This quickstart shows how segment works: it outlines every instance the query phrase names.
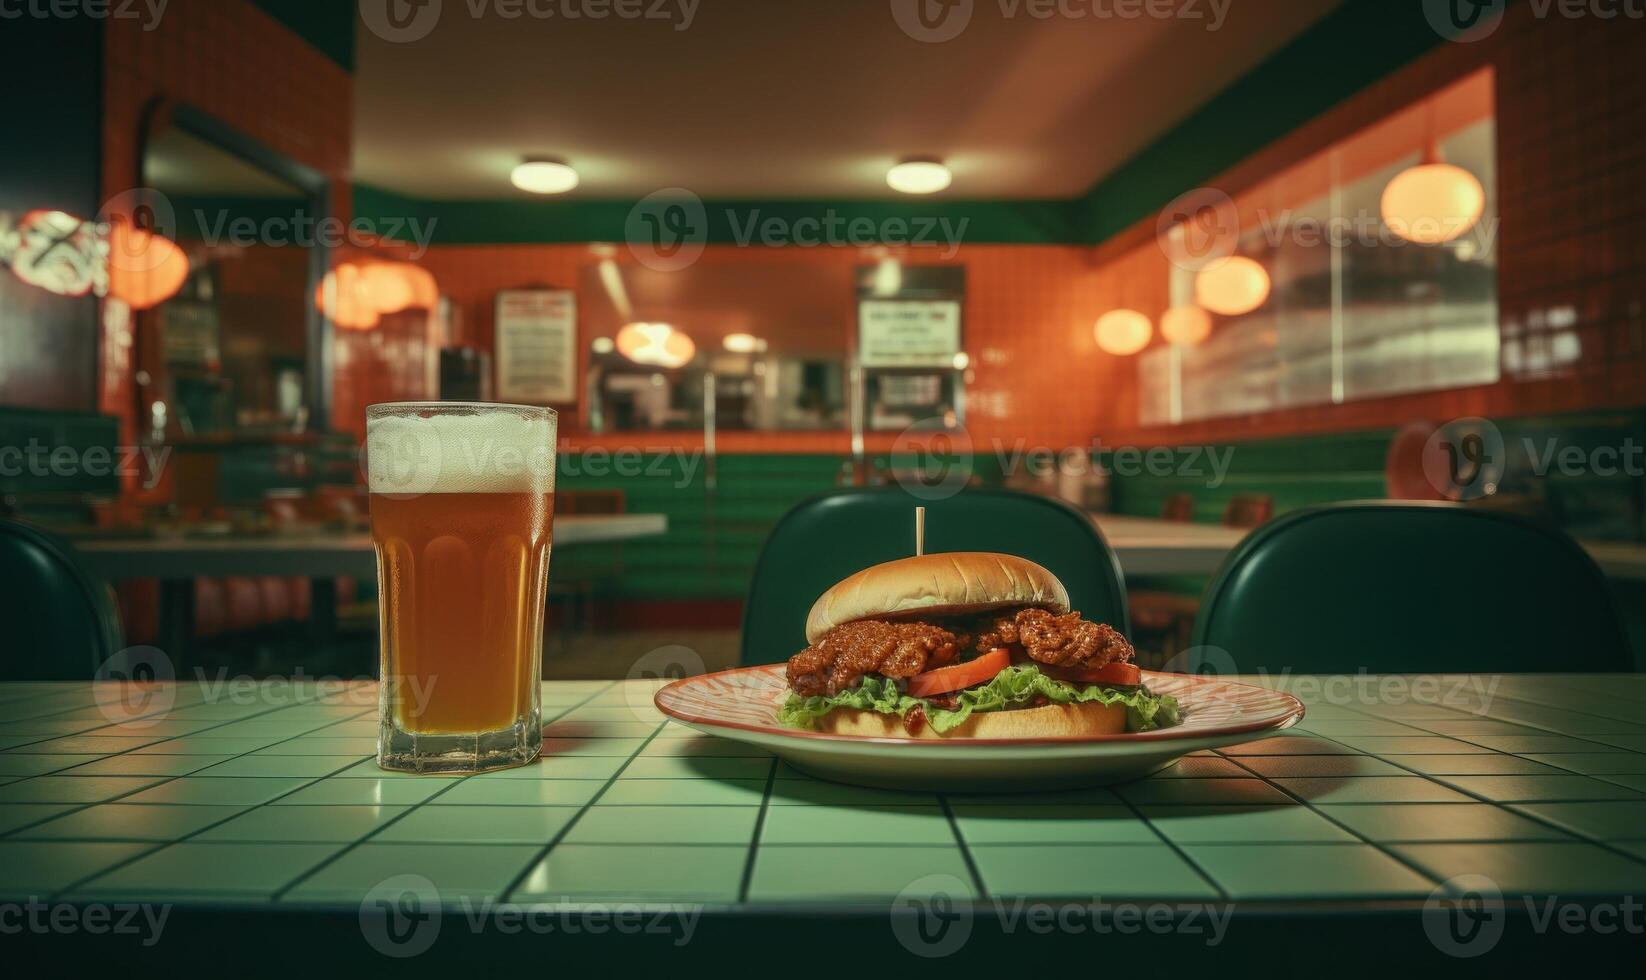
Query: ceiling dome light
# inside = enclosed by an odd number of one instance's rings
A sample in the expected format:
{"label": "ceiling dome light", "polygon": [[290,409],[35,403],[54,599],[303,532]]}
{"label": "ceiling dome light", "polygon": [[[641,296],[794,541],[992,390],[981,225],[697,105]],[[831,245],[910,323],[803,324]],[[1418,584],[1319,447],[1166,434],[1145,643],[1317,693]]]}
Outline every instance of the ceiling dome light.
{"label": "ceiling dome light", "polygon": [[570,166],[557,160],[541,159],[529,159],[514,168],[511,174],[511,181],[515,187],[528,192],[539,194],[556,194],[568,192],[579,185],[578,173]]}
{"label": "ceiling dome light", "polygon": [[1127,356],[1141,351],[1149,342],[1153,329],[1151,321],[1142,313],[1128,309],[1118,309],[1107,312],[1098,319],[1094,327],[1094,334],[1098,347],[1105,352],[1117,356]]}
{"label": "ceiling dome light", "polygon": [[1195,346],[1204,341],[1210,334],[1212,327],[1211,317],[1204,309],[1193,305],[1180,305],[1168,309],[1162,316],[1160,327],[1162,337],[1169,343],[1181,346]]}
{"label": "ceiling dome light", "polygon": [[934,160],[908,160],[893,166],[887,173],[887,183],[893,190],[910,194],[932,194],[946,189],[952,183],[952,174],[945,165]]}
{"label": "ceiling dome light", "polygon": [[735,353],[752,353],[758,351],[761,346],[760,340],[751,334],[739,332],[726,335],[722,342],[725,350]]}
{"label": "ceiling dome light", "polygon": [[1456,238],[1473,228],[1483,214],[1485,203],[1485,191],[1479,180],[1465,169],[1439,161],[1437,153],[1428,153],[1421,164],[1402,171],[1385,187],[1381,200],[1381,211],[1384,222],[1396,236],[1418,244],[1440,244]]}
{"label": "ceiling dome light", "polygon": [[617,350],[634,363],[666,368],[679,368],[690,362],[696,353],[695,343],[686,335],[665,323],[634,322],[626,325],[618,331],[615,342]]}
{"label": "ceiling dome light", "polygon": [[1226,316],[1244,315],[1262,306],[1270,294],[1271,283],[1269,275],[1262,265],[1248,257],[1234,256],[1212,263],[1197,273],[1195,283],[1196,303],[1207,310]]}

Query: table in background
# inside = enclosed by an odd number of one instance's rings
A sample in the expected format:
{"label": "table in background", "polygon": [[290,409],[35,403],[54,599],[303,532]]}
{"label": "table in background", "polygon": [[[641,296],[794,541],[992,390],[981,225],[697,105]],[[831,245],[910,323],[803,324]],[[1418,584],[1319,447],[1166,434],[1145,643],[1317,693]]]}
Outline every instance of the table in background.
{"label": "table in background", "polygon": [[[155,578],[161,581],[162,646],[175,656],[192,640],[193,580],[198,577],[263,576],[303,576],[315,579],[312,616],[318,635],[326,635],[335,612],[335,591],[329,586],[337,577],[348,576],[374,582],[376,574],[376,553],[369,533],[284,533],[254,536],[88,539],[73,542],[85,566],[106,579]],[[622,514],[618,515],[565,515],[554,518],[554,547],[559,548],[650,537],[667,533],[668,521],[664,514]]]}
{"label": "table in background", "polygon": [[[1092,512],[1091,516],[1118,557],[1124,574],[1128,577],[1155,575],[1210,575],[1251,530],[1207,523],[1166,521],[1161,519]],[[1646,582],[1646,546],[1625,542],[1579,541],[1609,578]]]}
{"label": "table in background", "polygon": [[[964,962],[1050,957],[1121,953],[1105,942],[1135,940],[1160,962],[1306,964],[1356,949],[1380,970],[1440,956],[1426,936],[1424,902],[1459,874],[1487,875],[1510,903],[1502,940],[1484,964],[1518,963],[1638,947],[1638,936],[1536,932],[1518,897],[1554,895],[1590,905],[1646,891],[1646,677],[1637,675],[1288,679],[1309,708],[1300,726],[1277,737],[1191,756],[1152,777],[1112,788],[1006,797],[879,791],[813,780],[742,744],[702,736],[655,713],[652,681],[544,683],[544,757],[527,767],[458,779],[385,774],[374,767],[375,686],[360,681],[324,700],[279,685],[253,701],[211,700],[211,688],[184,684],[156,726],[108,726],[91,683],[0,684],[0,829],[0,900],[175,903],[171,930],[147,957],[197,964],[219,949],[254,949],[273,966],[376,959],[362,936],[361,903],[380,883],[413,874],[433,884],[448,915],[425,966],[473,958],[564,964],[554,956],[680,956],[668,938],[469,929],[461,902],[500,900],[571,910],[618,905],[700,911],[693,952],[760,971],[823,940],[878,964],[901,952],[892,906],[946,892],[971,929]],[[1005,918],[1019,899],[1168,905],[1174,918],[1232,908],[1226,942],[1209,950],[1197,935],[1014,935]],[[63,956],[99,946],[83,935],[55,945]]]}

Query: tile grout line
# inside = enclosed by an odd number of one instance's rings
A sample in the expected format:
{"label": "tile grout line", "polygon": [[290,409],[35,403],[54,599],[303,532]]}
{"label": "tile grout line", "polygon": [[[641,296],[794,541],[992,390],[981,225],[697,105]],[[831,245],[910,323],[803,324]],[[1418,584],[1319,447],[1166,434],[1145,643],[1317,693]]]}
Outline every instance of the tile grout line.
{"label": "tile grout line", "polygon": [[1135,819],[1139,820],[1197,874],[1216,891],[1220,899],[1226,902],[1233,902],[1224,887],[1184,850],[1177,842],[1172,840],[1141,812],[1135,804],[1121,794],[1110,788],[1109,792],[1120,801],[1121,805],[1125,806]]}
{"label": "tile grout line", "polygon": [[946,795],[939,792],[937,798],[948,822],[965,865],[976,889],[977,894],[974,901],[982,901],[987,899],[989,894],[980,871],[959,826],[951,805]]}
{"label": "tile grout line", "polygon": [[747,903],[764,825],[770,805],[771,796],[775,786],[776,773],[782,762],[773,754],[770,764],[760,806],[750,840],[749,850],[740,879],[737,900],[738,905]]}
{"label": "tile grout line", "polygon": [[[471,773],[458,778],[449,779],[447,785],[420,801],[407,805],[405,810],[370,830],[360,837],[344,846],[273,892],[265,904],[273,904],[279,902],[291,891],[343,857],[400,821],[479,774]],[[581,707],[610,687],[598,689],[587,697],[557,714],[554,721]],[[365,777],[370,778],[394,778],[390,777]],[[539,705],[541,726],[541,705]],[[413,780],[420,778],[412,775]]]}

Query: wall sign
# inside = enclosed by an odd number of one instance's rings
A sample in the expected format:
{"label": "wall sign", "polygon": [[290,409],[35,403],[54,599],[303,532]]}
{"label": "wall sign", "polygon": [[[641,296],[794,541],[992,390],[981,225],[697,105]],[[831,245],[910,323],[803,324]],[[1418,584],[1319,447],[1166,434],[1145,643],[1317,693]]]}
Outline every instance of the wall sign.
{"label": "wall sign", "polygon": [[498,401],[524,404],[569,403],[577,400],[576,300],[574,291],[550,289],[499,290],[496,301],[495,356]]}
{"label": "wall sign", "polygon": [[960,302],[956,300],[862,300],[859,305],[859,362],[865,367],[875,368],[898,367],[951,367],[961,348],[960,323]]}

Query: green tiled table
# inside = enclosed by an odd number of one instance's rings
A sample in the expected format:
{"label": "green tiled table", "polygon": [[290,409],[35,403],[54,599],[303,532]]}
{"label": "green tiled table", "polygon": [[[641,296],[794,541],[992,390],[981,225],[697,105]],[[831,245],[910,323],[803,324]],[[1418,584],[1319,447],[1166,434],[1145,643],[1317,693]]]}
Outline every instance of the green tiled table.
{"label": "green tiled table", "polygon": [[[1177,923],[1195,908],[1233,913],[1223,950],[1258,956],[1266,943],[1385,942],[1437,956],[1422,926],[1423,908],[1459,889],[1458,876],[1483,876],[1503,895],[1508,927],[1489,956],[1524,957],[1608,941],[1602,934],[1539,934],[1521,910],[1526,896],[1591,908],[1646,893],[1646,677],[1522,676],[1478,678],[1247,679],[1293,689],[1309,706],[1302,725],[1277,737],[1194,755],[1144,781],[1087,791],[1001,796],[880,791],[812,780],[756,749],[699,735],[655,713],[650,682],[560,682],[544,684],[545,756],[529,767],[457,779],[384,773],[372,762],[376,690],[368,684],[314,691],[276,683],[252,691],[179,684],[165,709],[122,722],[107,690],[85,683],[0,684],[0,904],[33,899],[53,905],[140,903],[171,906],[171,935],[274,937],[297,923],[337,956],[377,957],[361,922],[386,881],[413,881],[448,918],[503,902],[556,910],[693,909],[697,946],[760,943],[807,935],[820,916],[902,956],[894,924],[912,908],[965,909],[972,934],[965,956],[1008,955],[1021,923],[1000,911],[1032,901],[1057,909],[1095,901],[1165,908]],[[671,937],[504,930],[444,928],[420,964],[487,950],[530,959],[543,950],[622,941],[622,951],[668,951]],[[1139,944],[1205,954],[1204,939],[1169,933],[1136,937]],[[199,942],[156,943],[181,961],[199,955]]]}

